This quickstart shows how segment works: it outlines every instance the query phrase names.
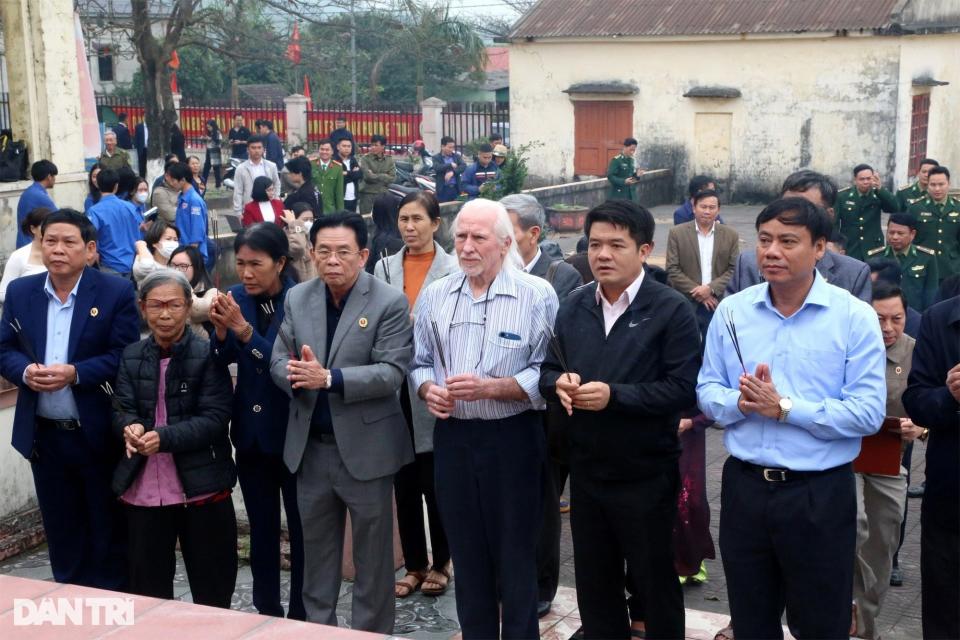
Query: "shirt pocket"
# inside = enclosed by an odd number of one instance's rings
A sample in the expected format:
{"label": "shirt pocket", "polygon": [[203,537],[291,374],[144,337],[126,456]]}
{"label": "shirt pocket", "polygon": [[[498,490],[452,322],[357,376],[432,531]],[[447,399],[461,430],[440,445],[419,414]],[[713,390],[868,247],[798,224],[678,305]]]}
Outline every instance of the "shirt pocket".
{"label": "shirt pocket", "polygon": [[[839,389],[844,385],[845,361],[845,352],[834,349],[812,349],[799,347],[792,350],[799,366],[794,370],[791,383],[801,398],[817,402],[827,398],[839,398]],[[776,385],[776,371],[773,371],[774,382]]]}
{"label": "shirt pocket", "polygon": [[527,366],[528,355],[529,351],[526,337],[517,331],[505,330],[499,330],[494,332],[486,339],[485,352],[483,360],[484,372],[491,377],[510,377]]}

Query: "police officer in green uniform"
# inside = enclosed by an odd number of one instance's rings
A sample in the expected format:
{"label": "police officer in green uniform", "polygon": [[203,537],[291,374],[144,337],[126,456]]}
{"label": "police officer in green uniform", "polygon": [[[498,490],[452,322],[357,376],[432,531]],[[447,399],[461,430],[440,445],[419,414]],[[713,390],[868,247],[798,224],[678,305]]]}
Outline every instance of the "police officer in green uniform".
{"label": "police officer in green uniform", "polygon": [[904,212],[908,211],[909,206],[917,202],[926,196],[926,192],[929,170],[940,165],[936,160],[928,158],[923,158],[920,163],[917,175],[917,180],[910,185],[899,190],[896,195],[898,202],[900,206],[899,211]]}
{"label": "police officer in green uniform", "polygon": [[939,280],[938,265],[935,253],[932,249],[914,244],[916,233],[916,220],[908,213],[896,213],[891,215],[888,222],[886,236],[887,246],[875,248],[866,253],[869,258],[888,258],[896,260],[901,267],[902,275],[900,286],[906,296],[908,305],[921,313],[933,303],[937,293]]}
{"label": "police officer in green uniform", "polygon": [[344,209],[343,165],[333,159],[333,149],[331,140],[326,139],[319,142],[317,162],[314,172],[316,177],[314,182],[322,197],[323,211],[324,215],[338,212]]}
{"label": "police officer in green uniform", "polygon": [[881,211],[894,212],[899,211],[899,204],[895,195],[880,186],[880,180],[873,168],[866,164],[859,164],[853,170],[854,186],[838,191],[835,209],[834,230],[847,237],[846,255],[861,261],[865,260],[867,251],[883,245],[883,237],[881,227]]}
{"label": "police officer in green uniform", "polygon": [[625,138],[623,151],[611,160],[608,168],[607,177],[610,184],[607,199],[634,199],[634,185],[638,182],[638,178],[644,173],[642,169],[636,169],[634,163],[634,156],[636,152],[638,141],[633,138]]}
{"label": "police officer in green uniform", "polygon": [[936,252],[940,280],[960,272],[960,201],[949,195],[950,172],[946,167],[938,166],[930,170],[928,175],[927,196],[909,207],[908,212],[916,220],[917,228],[916,243],[931,248]]}

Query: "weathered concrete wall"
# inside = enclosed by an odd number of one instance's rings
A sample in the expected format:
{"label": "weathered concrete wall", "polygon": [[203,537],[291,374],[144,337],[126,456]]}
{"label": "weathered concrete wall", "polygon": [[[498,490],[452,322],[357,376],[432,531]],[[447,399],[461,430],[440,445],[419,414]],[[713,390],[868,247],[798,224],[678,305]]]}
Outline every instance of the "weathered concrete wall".
{"label": "weathered concrete wall", "polygon": [[[809,35],[783,38],[719,39],[621,39],[602,42],[546,41],[513,44],[511,48],[511,126],[515,144],[538,140],[546,144],[531,150],[530,173],[551,179],[573,176],[574,106],[564,89],[578,82],[620,80],[638,85],[639,93],[628,98],[634,102],[634,132],[639,141],[640,164],[673,169],[678,189],[711,159],[701,156],[716,150],[707,145],[697,152],[697,119],[725,113],[730,125],[729,175],[722,178],[729,197],[758,200],[776,192],[784,176],[803,165],[827,173],[848,185],[850,168],[858,162],[871,162],[892,186],[895,166],[906,159],[897,157],[897,118],[900,105],[901,51],[925,38],[869,37],[814,37]],[[684,91],[699,85],[738,87],[743,97],[732,99],[683,98]],[[931,37],[922,57],[939,56],[946,65],[948,42],[960,50],[960,36],[948,35],[937,45]],[[588,95],[585,99],[608,99],[612,96]]]}

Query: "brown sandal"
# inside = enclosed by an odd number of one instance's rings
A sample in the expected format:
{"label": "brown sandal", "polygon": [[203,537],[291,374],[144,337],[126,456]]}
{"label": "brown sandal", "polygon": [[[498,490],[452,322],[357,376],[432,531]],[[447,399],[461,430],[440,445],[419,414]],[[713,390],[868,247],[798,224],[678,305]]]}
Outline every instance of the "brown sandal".
{"label": "brown sandal", "polygon": [[[395,596],[402,599],[411,595],[419,589],[426,579],[427,575],[426,571],[407,571],[404,577],[395,583]],[[407,580],[412,577],[414,581]]]}
{"label": "brown sandal", "polygon": [[[424,581],[421,591],[424,595],[433,596],[437,597],[443,595],[447,590],[451,576],[449,564],[442,571],[430,570]],[[428,584],[439,585],[434,587],[426,586]]]}

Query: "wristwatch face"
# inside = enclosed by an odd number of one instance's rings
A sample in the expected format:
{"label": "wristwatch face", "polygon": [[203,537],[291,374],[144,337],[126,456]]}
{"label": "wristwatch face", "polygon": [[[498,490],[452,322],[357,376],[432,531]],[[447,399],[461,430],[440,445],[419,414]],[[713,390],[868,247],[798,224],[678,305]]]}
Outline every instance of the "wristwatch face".
{"label": "wristwatch face", "polygon": [[789,398],[780,398],[779,405],[782,412],[789,412],[792,408],[792,400]]}

